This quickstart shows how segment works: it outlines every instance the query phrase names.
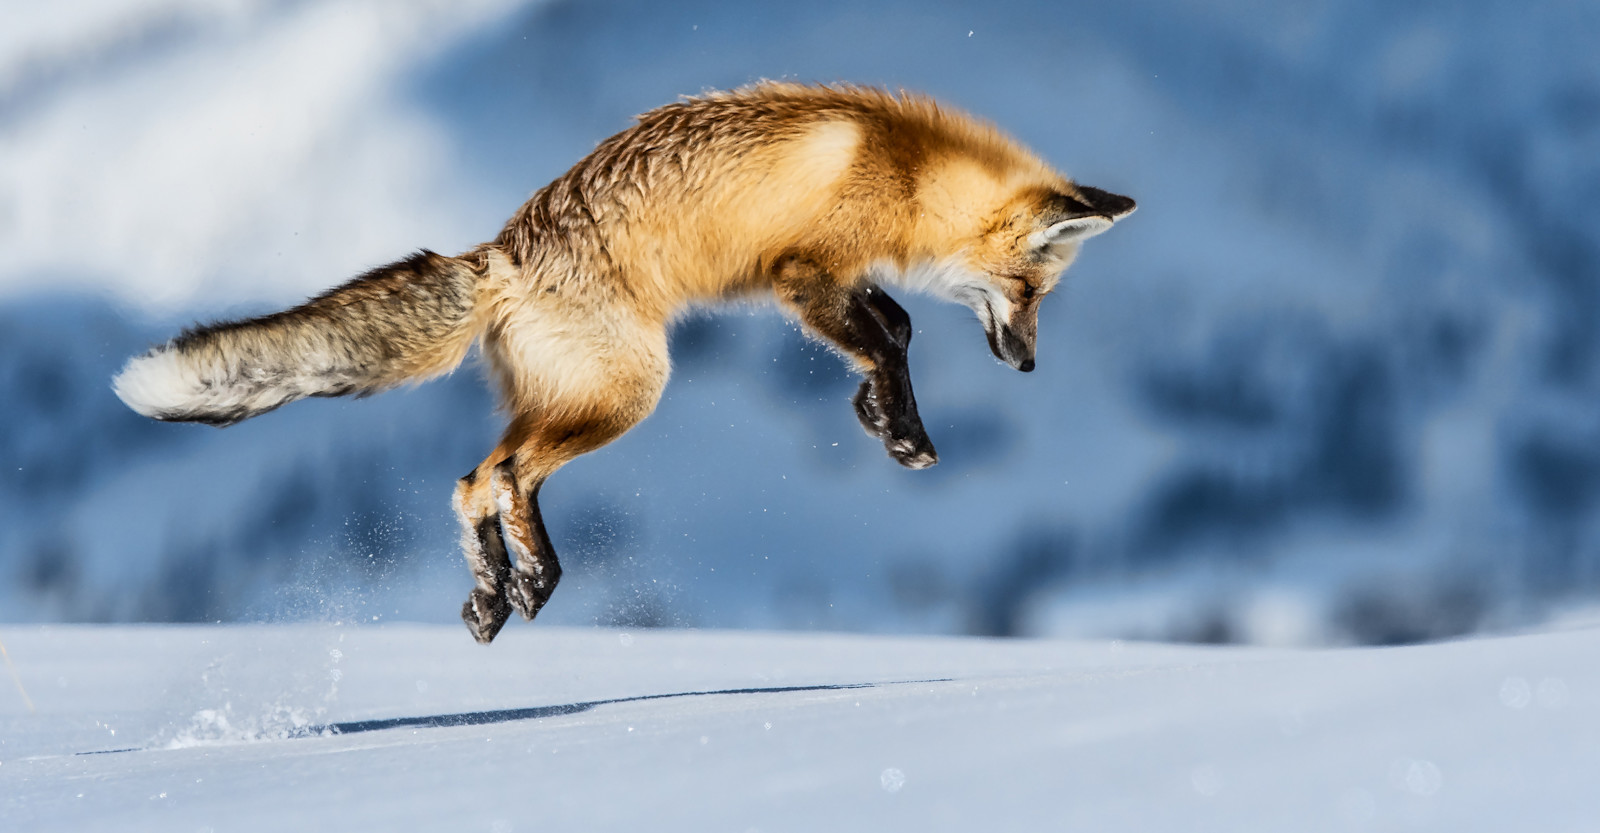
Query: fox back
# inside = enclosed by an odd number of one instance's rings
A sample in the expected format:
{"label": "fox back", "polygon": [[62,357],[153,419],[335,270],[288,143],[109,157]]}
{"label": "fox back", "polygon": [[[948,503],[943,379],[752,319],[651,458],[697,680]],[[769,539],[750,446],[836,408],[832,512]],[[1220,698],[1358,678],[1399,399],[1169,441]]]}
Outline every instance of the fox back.
{"label": "fox back", "polygon": [[566,251],[575,259],[614,268],[644,310],[668,318],[687,304],[768,289],[769,266],[786,253],[801,250],[826,258],[837,275],[908,272],[924,266],[983,268],[996,232],[1002,238],[1018,215],[1046,212],[1055,196],[1081,196],[1072,183],[992,126],[918,96],[895,96],[876,89],[765,83],[748,89],[684,100],[646,113],[635,126],[609,139],[524,205],[495,240],[519,267],[553,251]]}

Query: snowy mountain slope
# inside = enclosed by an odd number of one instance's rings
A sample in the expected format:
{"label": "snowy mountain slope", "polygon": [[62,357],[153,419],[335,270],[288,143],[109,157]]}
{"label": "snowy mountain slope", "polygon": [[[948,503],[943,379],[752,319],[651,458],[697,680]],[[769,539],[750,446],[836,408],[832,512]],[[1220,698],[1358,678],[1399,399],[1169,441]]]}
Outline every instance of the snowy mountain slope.
{"label": "snowy mountain slope", "polygon": [[[1591,830],[1600,808],[1591,783],[1600,763],[1600,630],[1580,630],[1392,649],[1297,651],[1168,647],[1154,644],[511,628],[488,650],[470,644],[457,627],[63,627],[8,630],[5,642],[39,709],[30,714],[10,688],[0,695],[0,816],[7,831],[376,829],[395,830],[1120,830],[1124,831]],[[465,714],[479,723],[445,728],[351,728],[348,734],[288,738],[308,725]],[[134,746],[140,751],[79,755]]]}

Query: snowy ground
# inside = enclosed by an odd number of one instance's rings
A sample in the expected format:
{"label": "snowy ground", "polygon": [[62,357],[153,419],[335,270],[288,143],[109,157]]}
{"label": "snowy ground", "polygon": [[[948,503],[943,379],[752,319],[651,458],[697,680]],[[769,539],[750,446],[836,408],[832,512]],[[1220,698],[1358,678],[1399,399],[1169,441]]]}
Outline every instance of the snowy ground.
{"label": "snowy ground", "polygon": [[1600,629],[1398,648],[1300,651],[1071,642],[512,627],[488,650],[472,644],[459,628],[404,626],[13,628],[3,638],[38,711],[31,713],[9,681],[0,693],[0,825],[5,831],[472,830],[1093,830],[1097,831],[1594,830],[1600,807],[1593,785],[1600,761]]}

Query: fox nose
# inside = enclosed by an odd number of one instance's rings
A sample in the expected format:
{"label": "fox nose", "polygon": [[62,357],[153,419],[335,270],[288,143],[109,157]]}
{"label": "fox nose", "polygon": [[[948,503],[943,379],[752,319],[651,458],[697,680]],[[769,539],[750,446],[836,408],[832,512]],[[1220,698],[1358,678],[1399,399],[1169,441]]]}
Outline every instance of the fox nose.
{"label": "fox nose", "polygon": [[1034,371],[1035,361],[1031,357],[1022,361],[1017,367],[1018,370],[1025,373]]}

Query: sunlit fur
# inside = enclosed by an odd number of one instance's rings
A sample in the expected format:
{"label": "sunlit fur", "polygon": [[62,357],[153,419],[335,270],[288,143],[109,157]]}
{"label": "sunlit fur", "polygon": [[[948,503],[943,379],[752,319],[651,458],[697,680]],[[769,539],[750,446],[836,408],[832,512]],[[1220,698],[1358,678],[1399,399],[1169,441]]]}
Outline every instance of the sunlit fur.
{"label": "sunlit fur", "polygon": [[[133,409],[155,418],[229,424],[305,396],[369,393],[450,370],[479,342],[511,418],[504,439],[457,489],[465,548],[484,596],[473,596],[480,610],[493,609],[500,579],[488,573],[500,555],[483,546],[482,526],[498,514],[519,562],[540,560],[535,496],[544,479],[573,457],[609,443],[652,412],[669,378],[668,328],[691,305],[773,297],[869,375],[875,369],[871,351],[842,341],[836,329],[853,292],[872,282],[927,291],[975,309],[999,358],[1031,370],[1038,303],[1055,286],[1086,232],[1101,230],[1132,210],[1132,200],[1075,184],[991,126],[918,96],[857,87],[763,83],[743,89],[691,98],[650,111],[532,196],[493,240],[454,258],[427,253],[381,268],[288,312],[196,329],[128,364],[114,386]],[[502,508],[525,497],[534,524],[507,523]],[[500,465],[508,464],[517,494],[494,494]],[[921,467],[935,458],[897,455],[902,444],[885,443],[903,464]],[[490,621],[473,632],[486,642],[499,627]]]}

